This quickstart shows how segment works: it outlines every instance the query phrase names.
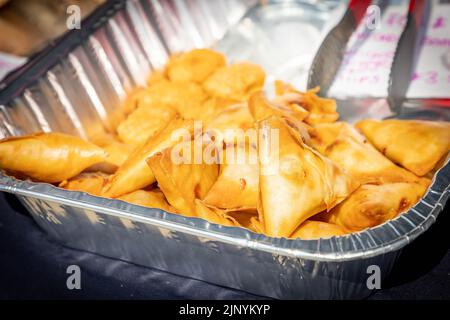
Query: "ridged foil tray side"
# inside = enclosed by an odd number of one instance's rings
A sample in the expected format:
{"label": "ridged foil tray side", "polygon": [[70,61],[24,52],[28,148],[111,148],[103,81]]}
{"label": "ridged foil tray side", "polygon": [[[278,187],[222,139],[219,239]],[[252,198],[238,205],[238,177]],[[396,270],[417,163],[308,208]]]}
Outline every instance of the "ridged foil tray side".
{"label": "ridged foil tray side", "polygon": [[[358,298],[366,296],[371,292],[366,286],[367,266],[379,265],[383,278],[388,274],[401,248],[428,229],[442,210],[450,194],[450,165],[448,161],[437,174],[423,199],[406,213],[375,228],[342,237],[311,241],[270,238],[241,228],[220,226],[197,218],[189,218],[155,209],[140,207],[117,200],[100,198],[83,193],[64,190],[51,185],[18,180],[0,173],[0,190],[16,194],[28,209],[41,227],[61,242],[69,246],[211,282],[277,298]],[[24,79],[24,85],[0,94],[0,136],[4,137],[40,131],[59,131],[89,137],[114,125],[117,107],[131,89],[145,82],[149,72],[161,68],[170,54],[176,51],[209,45],[223,36],[255,2],[227,0],[206,1],[200,0],[182,1],[131,0],[110,2],[97,14],[101,17],[75,47],[50,50],[47,57],[53,55],[54,61],[36,65],[32,77]],[[230,49],[230,43],[239,44],[229,34],[241,34],[241,30],[261,30],[256,26],[267,18],[283,21],[283,16],[276,16],[278,11],[288,14],[293,22],[292,12],[299,12],[299,18],[305,17],[305,7],[298,1],[269,1],[269,5],[253,7],[235,28],[218,43],[216,47]],[[326,8],[321,8],[321,21],[325,21]],[[76,34],[70,34],[69,40],[76,38]],[[302,10],[290,10],[297,5]],[[40,70],[39,65],[49,67]]]}

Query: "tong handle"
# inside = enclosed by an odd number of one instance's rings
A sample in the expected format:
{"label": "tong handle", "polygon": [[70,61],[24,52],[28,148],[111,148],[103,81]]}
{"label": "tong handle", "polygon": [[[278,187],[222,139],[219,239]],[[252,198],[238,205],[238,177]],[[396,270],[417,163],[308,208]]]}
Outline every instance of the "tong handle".
{"label": "tong handle", "polygon": [[399,39],[392,64],[389,78],[388,91],[388,102],[392,111],[400,114],[402,106],[406,100],[406,96],[420,51],[421,44],[426,30],[425,26],[429,18],[430,12],[430,1],[424,0],[410,0],[406,25]]}
{"label": "tong handle", "polygon": [[310,89],[320,85],[321,88],[321,95],[326,96],[339,69],[345,52],[348,41],[365,15],[367,8],[371,3],[371,0],[351,0],[344,15],[338,24],[330,30],[324,39],[317,52],[314,58],[309,71],[307,88]]}

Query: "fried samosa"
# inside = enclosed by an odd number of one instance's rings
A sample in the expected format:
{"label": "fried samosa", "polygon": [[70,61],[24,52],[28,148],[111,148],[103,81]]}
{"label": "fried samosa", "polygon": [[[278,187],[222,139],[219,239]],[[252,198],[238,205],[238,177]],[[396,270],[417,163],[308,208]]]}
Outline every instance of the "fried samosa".
{"label": "fried samosa", "polygon": [[275,103],[288,106],[294,104],[302,107],[309,112],[305,120],[308,124],[311,124],[335,122],[339,117],[339,115],[336,111],[337,107],[335,99],[320,98],[317,94],[320,90],[319,86],[305,92],[298,91],[290,85],[277,80],[275,83],[275,88],[277,97],[274,100]]}
{"label": "fried samosa", "polygon": [[261,223],[258,218],[258,211],[256,210],[244,210],[242,211],[229,211],[227,212],[227,216],[232,218],[235,222],[235,225],[241,227],[245,228],[257,233],[264,233],[263,231],[263,227]]}
{"label": "fried samosa", "polygon": [[253,231],[251,219],[254,217],[254,218],[258,218],[258,213],[256,210],[250,209],[251,210],[233,211],[229,211],[226,213],[236,221],[236,225],[239,226],[249,229]]}
{"label": "fried samosa", "polygon": [[150,92],[147,88],[141,87],[137,87],[128,94],[124,102],[123,103],[124,107],[123,108],[125,115],[128,115],[140,106],[144,104],[146,104],[149,98],[151,102]]}
{"label": "fried samosa", "polygon": [[348,173],[362,184],[369,183],[404,182],[410,182],[419,181],[419,178],[412,173],[396,165],[380,153],[369,143],[349,124],[342,122],[322,124],[314,125],[314,130],[310,133],[312,146],[322,154],[330,159],[337,165]]}
{"label": "fried samosa", "polygon": [[155,178],[152,172],[146,163],[146,159],[150,157],[154,154],[164,149],[172,146],[184,139],[190,139],[194,129],[192,120],[184,120],[176,116],[164,129],[155,136],[152,137],[141,146],[134,150],[130,156],[114,175],[112,175],[104,189],[104,196],[114,198],[130,192],[144,188],[155,182]]}
{"label": "fried samosa", "polygon": [[376,120],[363,120],[357,123],[356,126],[378,150],[388,158],[419,176],[423,176],[433,169],[442,157],[446,156],[450,150],[450,122],[438,122],[418,120],[396,120],[395,119],[382,121]]}
{"label": "fried samosa", "polygon": [[168,204],[163,193],[159,189],[149,191],[145,190],[137,190],[127,194],[121,196],[116,199],[122,200],[133,204],[153,208],[158,208],[164,210],[168,212],[175,212],[175,209]]}
{"label": "fried samosa", "polygon": [[[110,146],[114,146],[113,149],[122,149],[122,147],[128,149],[129,151],[132,147],[128,146],[121,141],[117,135],[105,132],[98,134],[90,138],[90,142],[94,143],[96,145],[104,149],[106,149]],[[112,161],[112,162],[120,164],[120,162],[122,162],[123,163],[125,159],[122,161],[120,161],[118,156],[117,160],[119,161]]]}
{"label": "fried samosa", "polygon": [[271,102],[265,97],[264,93],[260,91],[253,94],[249,100],[249,109],[255,121],[260,121],[271,116],[276,116],[285,120],[285,121],[293,130],[297,131],[296,135],[309,145],[310,143],[310,131],[313,129],[303,121],[308,115],[310,113],[303,108],[296,104],[282,105],[284,104],[278,104]]}
{"label": "fried samosa", "polygon": [[64,181],[59,184],[59,187],[69,190],[76,191],[85,192],[93,195],[100,196],[102,195],[102,190],[104,186],[107,182],[109,176],[101,172],[97,172],[93,173],[89,172],[90,173],[82,173],[75,177]]}
{"label": "fried samosa", "polygon": [[203,199],[218,177],[218,165],[214,163],[208,164],[202,161],[195,163],[194,155],[196,146],[193,141],[186,141],[173,148],[168,148],[155,154],[147,159],[148,165],[156,178],[159,187],[166,197],[168,202],[181,214],[188,216],[196,216],[196,206],[195,199]]}
{"label": "fried samosa", "polygon": [[134,110],[118,127],[117,130],[118,135],[123,142],[136,147],[142,144],[160,131],[176,116],[177,112],[172,108],[162,104],[155,104],[151,106],[143,105]]}
{"label": "fried samosa", "polygon": [[206,124],[215,119],[215,117],[225,110],[229,108],[234,105],[240,104],[240,102],[235,100],[219,98],[215,97],[211,97],[205,101],[202,106],[202,112],[194,119],[204,121]]}
{"label": "fried samosa", "polygon": [[155,70],[151,72],[146,82],[147,86],[151,86],[161,82],[168,82],[169,80],[166,75],[166,74],[165,70]]}
{"label": "fried samosa", "polygon": [[[258,139],[260,164],[260,174],[259,178],[261,203],[261,213],[267,235],[279,237],[289,237],[299,225],[310,217],[324,210],[329,210],[346,198],[358,185],[330,161],[308,146],[300,139],[293,135],[283,121],[276,117],[272,117],[260,122]],[[274,136],[278,133],[278,144],[274,143]]]}
{"label": "fried samosa", "polygon": [[302,121],[308,116],[309,112],[302,107],[294,103],[290,104],[277,104],[269,102],[262,90],[253,94],[250,98],[248,103],[249,105],[249,109],[255,121],[259,121],[267,118],[273,115],[289,119],[292,121]]}
{"label": "fried samosa", "polygon": [[119,142],[114,142],[102,148],[108,153],[107,162],[108,162],[112,163],[118,167],[120,167],[127,160],[133,149],[132,147],[123,143]]}
{"label": "fried samosa", "polygon": [[250,218],[250,223],[248,226],[249,229],[253,231],[258,233],[265,234],[264,224],[262,222],[259,217],[254,217],[254,216]]}
{"label": "fried samosa", "polygon": [[261,67],[255,64],[249,63],[239,63],[228,66],[225,66],[218,69],[204,82],[203,86],[207,93],[211,96],[222,98],[238,100],[239,101],[246,101],[253,92],[260,90],[264,86],[265,78],[265,73]]}
{"label": "fried samosa", "polygon": [[[203,201],[206,205],[233,211],[247,209],[256,209],[259,190],[259,173],[257,155],[257,149],[250,145],[240,145],[232,148],[231,152],[233,156],[229,157],[223,156],[225,162],[220,164],[220,173],[217,180],[206,195]],[[229,149],[220,151],[225,154]]]}
{"label": "fried samosa", "polygon": [[223,54],[207,49],[195,49],[188,52],[173,56],[169,61],[166,70],[168,77],[171,81],[189,81],[201,83],[217,69],[226,65],[226,60]]}
{"label": "fried samosa", "polygon": [[108,132],[104,131],[101,131],[96,134],[91,135],[89,138],[89,142],[90,142],[98,146],[103,148],[106,146],[111,144],[115,142],[120,142],[120,141],[117,136]]}
{"label": "fried samosa", "polygon": [[336,224],[350,231],[354,232],[375,226],[394,218],[400,213],[405,211],[416,203],[423,195],[428,187],[429,179],[423,179],[417,183],[390,183],[379,185],[366,184],[359,188],[344,201],[329,212],[320,214],[318,219],[331,223]]}
{"label": "fried samosa", "polygon": [[[215,144],[219,147],[221,147],[223,143],[228,144],[245,143],[247,130],[254,128],[254,122],[246,103],[240,103],[229,107],[214,116],[214,119],[207,124],[204,129],[204,134],[210,137],[214,140]],[[256,143],[256,136],[255,138],[253,142]]]}
{"label": "fried samosa", "polygon": [[77,175],[87,168],[97,163],[105,161],[107,157],[106,152],[101,148],[91,143],[85,141],[77,137],[59,133],[39,133],[27,136],[8,138],[0,141],[0,168],[12,173],[28,177],[35,180],[51,183],[55,183],[67,180]]}
{"label": "fried samosa", "polygon": [[91,142],[102,148],[107,154],[106,161],[93,165],[85,170],[91,173],[101,172],[111,174],[115,173],[120,166],[124,163],[131,153],[132,147],[122,142],[115,136],[111,134],[107,133],[102,133],[91,138]]}
{"label": "fried samosa", "polygon": [[238,224],[233,217],[229,215],[225,212],[219,209],[207,207],[205,204],[198,199],[194,199],[195,211],[195,216],[206,220],[210,222],[227,226],[234,226],[238,225]]}
{"label": "fried samosa", "polygon": [[147,88],[148,95],[146,95],[142,105],[150,108],[156,105],[171,107],[185,119],[196,119],[200,113],[201,115],[203,103],[208,97],[200,85],[193,82],[177,81],[178,82],[161,81]]}
{"label": "fried samosa", "polygon": [[299,238],[303,240],[309,240],[331,238],[331,237],[344,235],[348,233],[344,228],[338,225],[321,221],[307,220],[300,225],[290,237],[291,238]]}

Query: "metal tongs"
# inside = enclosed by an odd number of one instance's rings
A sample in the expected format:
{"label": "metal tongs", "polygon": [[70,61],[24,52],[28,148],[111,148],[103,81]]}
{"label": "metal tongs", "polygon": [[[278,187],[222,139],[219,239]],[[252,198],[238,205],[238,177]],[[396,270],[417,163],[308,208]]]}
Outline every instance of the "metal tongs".
{"label": "metal tongs", "polygon": [[[395,114],[400,114],[406,102],[412,105],[416,104],[427,107],[450,106],[450,99],[419,99],[407,100],[406,96],[425,35],[430,14],[431,1],[423,0],[410,0],[408,10],[407,21],[399,40],[391,67],[389,79],[387,100],[390,110]],[[340,21],[327,35],[318,50],[311,66],[308,79],[308,89],[318,86],[322,87],[320,93],[326,96],[340,67],[350,37],[364,18],[366,11],[373,1],[367,0],[351,0],[345,13]],[[380,5],[386,4],[381,0]]]}
{"label": "metal tongs", "polygon": [[410,0],[408,12],[407,22],[399,40],[391,67],[388,89],[388,101],[390,109],[399,114],[406,99],[406,94],[408,90],[414,70],[426,32],[428,22],[430,14],[430,7],[431,1],[425,0]]}
{"label": "metal tongs", "polygon": [[321,90],[321,94],[326,96],[341,65],[349,39],[365,16],[367,9],[372,1],[370,0],[351,0],[346,11],[338,24],[326,35],[313,60],[309,73],[307,87],[310,89],[320,85]]}

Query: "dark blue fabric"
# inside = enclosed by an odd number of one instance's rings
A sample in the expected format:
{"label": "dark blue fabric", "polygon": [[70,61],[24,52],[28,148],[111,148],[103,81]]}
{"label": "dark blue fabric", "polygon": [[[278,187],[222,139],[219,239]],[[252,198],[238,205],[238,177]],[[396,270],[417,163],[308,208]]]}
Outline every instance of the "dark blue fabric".
{"label": "dark blue fabric", "polygon": [[[14,196],[7,194],[0,194],[0,298],[31,299],[47,299],[51,298],[72,299],[249,299],[262,298],[244,292],[238,291],[144,267],[67,248],[56,243],[39,228]],[[450,239],[448,232],[450,224],[449,206],[430,230],[407,248],[395,268],[391,276],[385,284],[385,288],[373,294],[369,299],[450,299]],[[66,268],[73,263],[81,268],[81,290],[68,290],[66,286]]]}

